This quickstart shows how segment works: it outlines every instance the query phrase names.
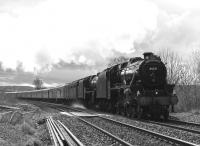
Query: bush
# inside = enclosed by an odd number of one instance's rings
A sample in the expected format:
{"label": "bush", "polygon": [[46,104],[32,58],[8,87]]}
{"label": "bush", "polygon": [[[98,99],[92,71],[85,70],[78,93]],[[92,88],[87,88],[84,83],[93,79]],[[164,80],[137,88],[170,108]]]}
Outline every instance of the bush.
{"label": "bush", "polygon": [[192,85],[186,85],[184,86],[177,86],[176,88],[176,92],[179,100],[177,105],[176,106],[176,111],[181,112],[185,112],[195,110],[199,110],[200,108],[200,86]]}
{"label": "bush", "polygon": [[1,138],[0,139],[0,145],[3,146],[10,146],[10,144],[6,141]]}
{"label": "bush", "polygon": [[39,140],[35,138],[31,138],[33,137],[29,138],[30,139],[26,142],[25,146],[42,146],[42,142]]}
{"label": "bush", "polygon": [[24,122],[21,127],[22,131],[26,134],[30,135],[34,135],[35,133],[35,129],[28,124],[29,123]]}

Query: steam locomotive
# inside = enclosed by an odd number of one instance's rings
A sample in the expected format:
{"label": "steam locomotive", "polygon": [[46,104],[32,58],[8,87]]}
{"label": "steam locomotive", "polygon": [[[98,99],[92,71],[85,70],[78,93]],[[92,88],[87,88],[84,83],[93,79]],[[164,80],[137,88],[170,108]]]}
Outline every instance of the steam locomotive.
{"label": "steam locomotive", "polygon": [[45,100],[56,101],[73,102],[80,101],[88,107],[94,107],[102,110],[120,114],[125,115],[129,117],[146,118],[162,118],[166,120],[168,119],[170,106],[177,104],[178,100],[177,96],[174,93],[174,84],[168,84],[166,79],[167,75],[167,71],[165,65],[161,60],[160,57],[150,52],[143,53],[144,58],[139,57],[131,58],[127,61],[110,67],[96,74],[80,79],[59,87],[48,89],[30,91],[16,92],[10,92],[6,94],[10,96],[14,96],[18,98],[29,99]]}

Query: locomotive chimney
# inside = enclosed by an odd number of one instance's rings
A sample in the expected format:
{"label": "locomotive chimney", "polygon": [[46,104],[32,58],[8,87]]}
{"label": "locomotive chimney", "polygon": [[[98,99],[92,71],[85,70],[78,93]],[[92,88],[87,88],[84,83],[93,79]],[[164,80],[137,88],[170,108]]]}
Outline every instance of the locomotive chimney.
{"label": "locomotive chimney", "polygon": [[145,52],[144,54],[143,52],[144,58],[145,60],[150,58],[153,54],[152,52]]}

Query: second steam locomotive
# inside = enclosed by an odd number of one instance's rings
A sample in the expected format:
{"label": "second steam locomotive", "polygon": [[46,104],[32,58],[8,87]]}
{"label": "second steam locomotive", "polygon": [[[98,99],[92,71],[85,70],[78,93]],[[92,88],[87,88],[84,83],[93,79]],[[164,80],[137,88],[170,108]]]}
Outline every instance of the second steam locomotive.
{"label": "second steam locomotive", "polygon": [[158,56],[150,52],[144,54],[144,58],[139,57],[131,58],[127,61],[113,66],[108,68],[101,72],[96,75],[89,76],[72,82],[63,86],[49,89],[29,91],[6,93],[9,95],[13,95],[19,98],[34,99],[57,100],[63,100],[67,102],[81,101],[88,107],[97,107],[102,110],[120,114],[125,115],[129,117],[148,118],[158,118],[162,117],[163,119],[167,120],[169,115],[169,107],[177,104],[178,100],[177,96],[174,94],[174,87],[175,85],[167,83],[167,70],[165,65]]}

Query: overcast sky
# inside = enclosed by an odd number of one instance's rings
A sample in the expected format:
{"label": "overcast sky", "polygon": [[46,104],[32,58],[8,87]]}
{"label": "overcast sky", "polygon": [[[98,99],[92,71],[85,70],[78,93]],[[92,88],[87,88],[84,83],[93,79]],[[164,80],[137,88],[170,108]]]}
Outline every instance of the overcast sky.
{"label": "overcast sky", "polygon": [[169,48],[179,53],[185,57],[195,49],[200,48],[200,0],[108,0],[31,0],[0,0],[0,85],[25,84],[31,84],[35,76],[39,76],[44,80],[46,84],[53,85],[64,83],[89,75],[93,74],[105,68],[110,58],[116,57],[122,55],[131,57],[141,55],[145,51],[151,51],[155,52],[160,49]]}

